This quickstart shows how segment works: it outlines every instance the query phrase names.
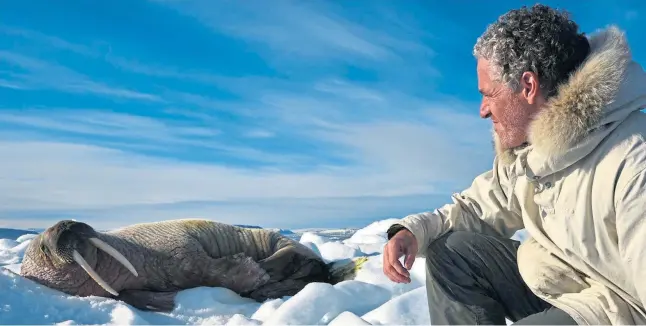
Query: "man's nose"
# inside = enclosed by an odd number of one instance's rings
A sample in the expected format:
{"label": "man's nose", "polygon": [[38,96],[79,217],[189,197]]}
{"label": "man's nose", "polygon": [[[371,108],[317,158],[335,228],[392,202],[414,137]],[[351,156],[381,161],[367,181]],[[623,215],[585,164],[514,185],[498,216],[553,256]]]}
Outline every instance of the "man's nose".
{"label": "man's nose", "polygon": [[488,118],[491,114],[491,111],[489,110],[489,106],[483,103],[480,107],[480,117],[484,119]]}

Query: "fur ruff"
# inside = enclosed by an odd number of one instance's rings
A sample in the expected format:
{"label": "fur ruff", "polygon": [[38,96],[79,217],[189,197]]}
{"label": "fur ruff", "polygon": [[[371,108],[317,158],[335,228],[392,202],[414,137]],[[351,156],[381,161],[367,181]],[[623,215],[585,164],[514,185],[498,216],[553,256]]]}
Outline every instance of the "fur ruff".
{"label": "fur ruff", "polygon": [[[605,114],[604,110],[608,104],[612,102],[618,92],[628,65],[631,59],[631,55],[627,40],[623,32],[613,25],[597,33],[589,38],[590,46],[590,53],[586,59],[570,76],[568,80],[559,86],[557,94],[548,100],[545,107],[536,115],[529,125],[528,136],[528,143],[539,153],[544,156],[557,156],[563,154],[590,133],[592,129],[596,128]],[[509,149],[502,149],[498,136],[494,133],[494,144],[496,152],[503,164],[508,165],[512,164],[516,159],[515,148]]]}

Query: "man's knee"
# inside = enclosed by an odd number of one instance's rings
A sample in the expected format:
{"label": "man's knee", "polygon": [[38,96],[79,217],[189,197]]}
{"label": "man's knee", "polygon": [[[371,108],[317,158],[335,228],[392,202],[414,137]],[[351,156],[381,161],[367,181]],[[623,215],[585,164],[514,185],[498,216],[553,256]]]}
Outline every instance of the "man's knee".
{"label": "man's knee", "polygon": [[426,252],[426,261],[428,272],[433,274],[441,270],[445,270],[450,267],[457,256],[461,256],[463,257],[470,252],[477,237],[475,233],[463,231],[451,231],[439,237],[430,243]]}
{"label": "man's knee", "polygon": [[481,234],[465,231],[450,231],[439,237],[431,243],[427,249],[427,256],[450,255],[461,254],[465,254],[472,250],[474,247],[478,247],[478,243],[484,242]]}

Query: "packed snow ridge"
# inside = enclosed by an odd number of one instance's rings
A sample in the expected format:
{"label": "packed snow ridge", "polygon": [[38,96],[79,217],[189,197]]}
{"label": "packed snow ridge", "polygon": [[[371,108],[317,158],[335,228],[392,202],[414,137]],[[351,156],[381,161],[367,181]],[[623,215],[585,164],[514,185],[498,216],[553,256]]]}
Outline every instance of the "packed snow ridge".
{"label": "packed snow ridge", "polygon": [[285,297],[260,303],[240,296],[225,288],[201,287],[182,291],[178,294],[176,308],[170,313],[140,311],[122,302],[106,298],[70,296],[40,285],[17,275],[26,248],[37,232],[26,230],[0,229],[0,289],[0,324],[180,324],[259,325],[288,324],[309,325],[313,324],[342,325],[422,325],[431,323],[424,284],[425,279],[424,258],[417,258],[411,272],[412,283],[398,284],[391,281],[382,273],[382,250],[387,241],[386,230],[396,219],[389,219],[375,222],[359,230],[279,230],[311,248],[328,262],[357,257],[369,257],[354,279],[334,285],[319,283],[311,283],[293,297]]}

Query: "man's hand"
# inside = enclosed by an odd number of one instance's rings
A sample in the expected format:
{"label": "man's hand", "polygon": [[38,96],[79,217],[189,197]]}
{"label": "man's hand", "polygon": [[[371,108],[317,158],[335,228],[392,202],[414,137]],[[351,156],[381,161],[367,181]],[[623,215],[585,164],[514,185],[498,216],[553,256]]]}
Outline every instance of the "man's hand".
{"label": "man's hand", "polygon": [[[403,229],[395,234],[389,241],[384,248],[383,261],[383,272],[392,281],[400,283],[410,283],[411,280],[409,270],[412,268],[418,248],[417,242],[414,235],[409,230]],[[405,267],[400,263],[399,259],[403,254],[405,257],[404,263]]]}

